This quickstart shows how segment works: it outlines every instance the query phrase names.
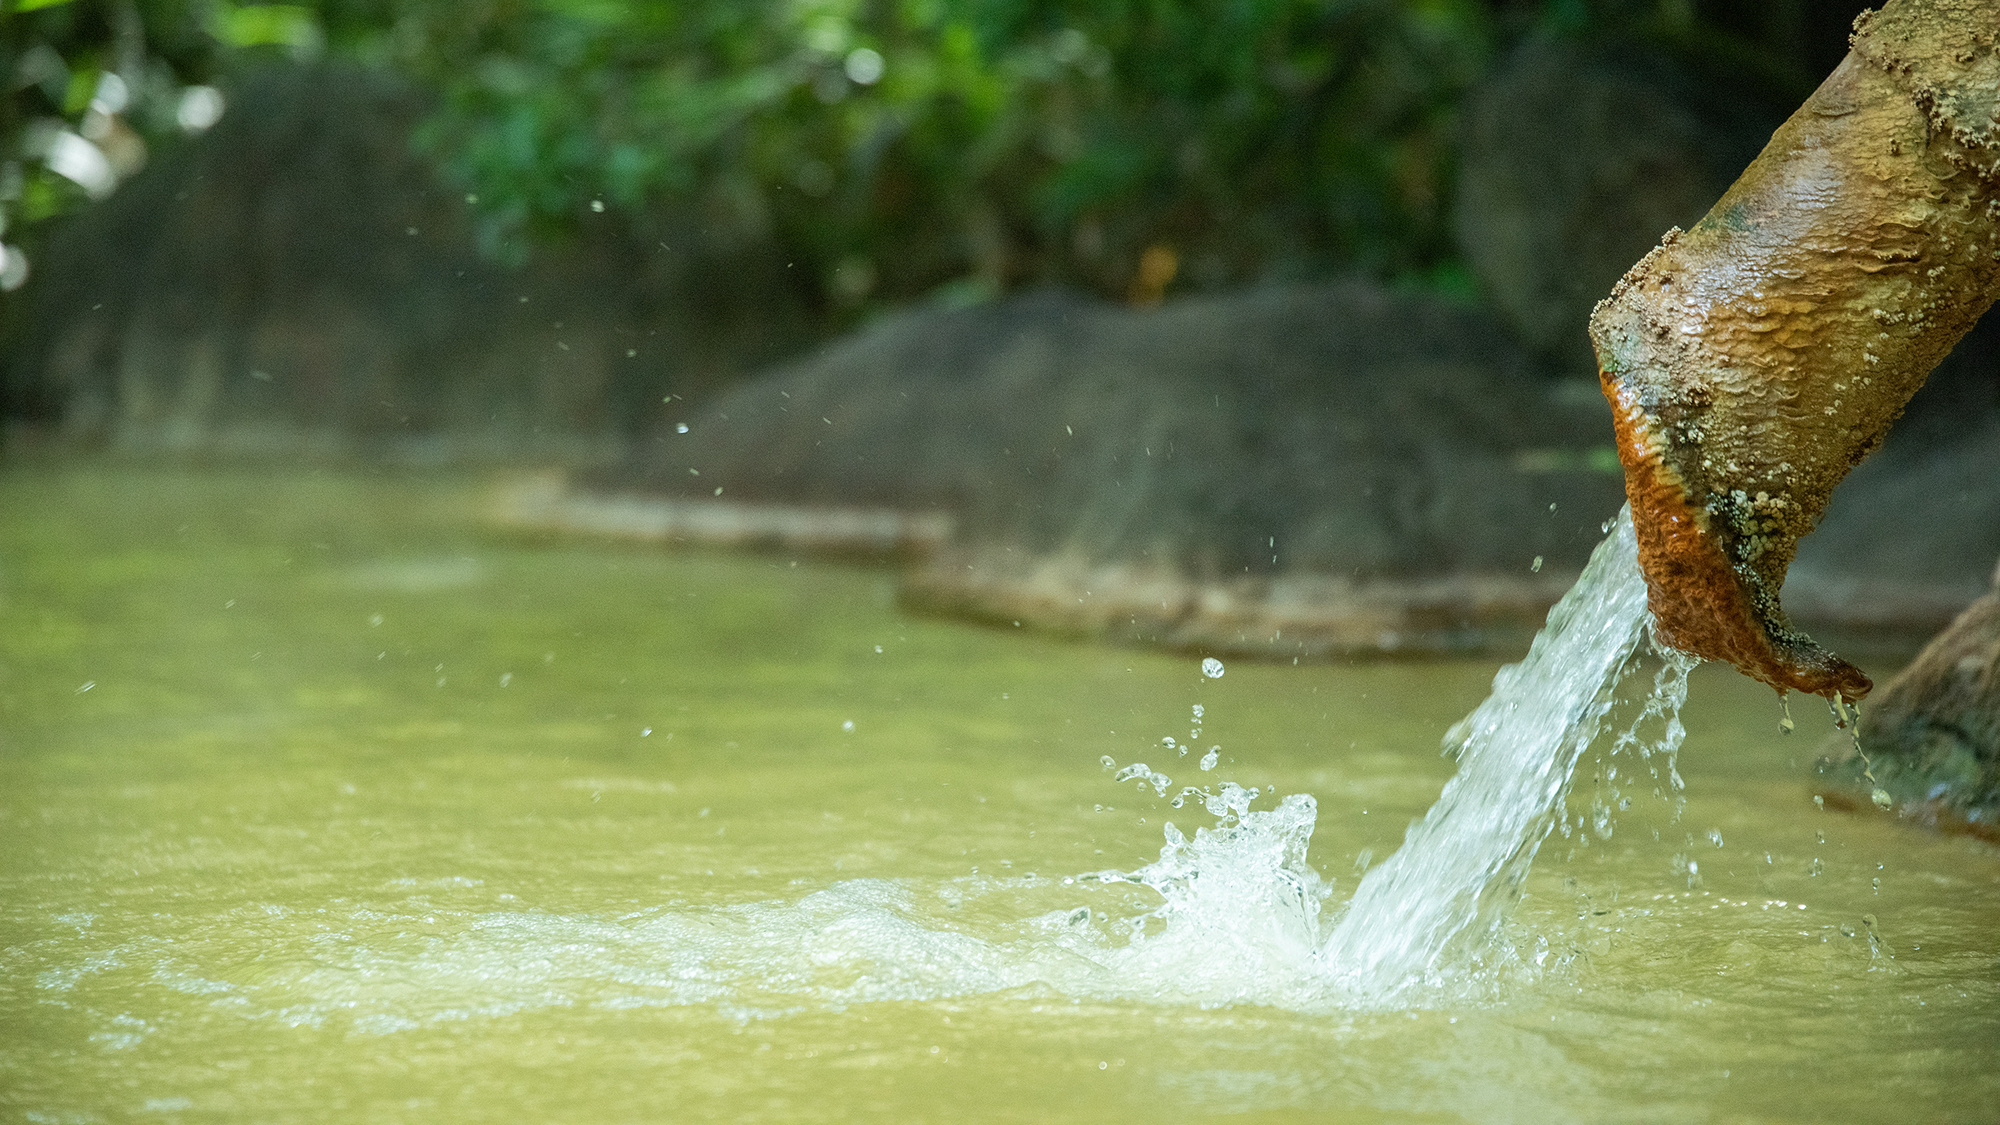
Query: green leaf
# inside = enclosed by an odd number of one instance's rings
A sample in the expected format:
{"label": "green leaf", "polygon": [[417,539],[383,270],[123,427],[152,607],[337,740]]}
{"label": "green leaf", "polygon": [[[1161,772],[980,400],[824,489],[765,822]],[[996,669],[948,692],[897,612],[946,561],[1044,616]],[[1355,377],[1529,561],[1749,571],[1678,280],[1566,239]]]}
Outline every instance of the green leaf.
{"label": "green leaf", "polygon": [[90,105],[100,79],[100,72],[96,66],[83,66],[72,70],[65,92],[62,109],[67,116],[80,113]]}
{"label": "green leaf", "polygon": [[217,36],[229,45],[238,48],[268,45],[308,48],[319,46],[323,37],[312,10],[302,6],[283,4],[266,4],[235,7],[224,4],[218,7],[215,28]]}

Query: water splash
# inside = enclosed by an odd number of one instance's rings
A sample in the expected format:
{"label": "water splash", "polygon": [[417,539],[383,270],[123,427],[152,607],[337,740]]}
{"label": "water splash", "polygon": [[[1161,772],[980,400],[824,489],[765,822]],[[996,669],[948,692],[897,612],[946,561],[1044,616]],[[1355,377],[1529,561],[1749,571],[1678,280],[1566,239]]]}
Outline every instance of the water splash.
{"label": "water splash", "polygon": [[1215,792],[1189,790],[1217,820],[1213,827],[1197,827],[1191,839],[1170,821],[1157,860],[1130,872],[1106,871],[1083,877],[1083,881],[1143,885],[1160,895],[1159,906],[1124,920],[1128,940],[1070,949],[1088,955],[1103,968],[1089,984],[1093,989],[1204,1004],[1251,1002],[1308,1010],[1334,1007],[1314,960],[1320,940],[1319,913],[1334,888],[1306,862],[1318,804],[1309,794],[1288,794],[1272,810],[1252,810],[1260,790],[1225,781]]}
{"label": "water splash", "polygon": [[[1401,849],[1366,875],[1320,953],[1326,972],[1357,1002],[1394,1003],[1420,988],[1449,986],[1495,937],[1541,843],[1556,822],[1574,765],[1616,703],[1616,689],[1648,634],[1646,592],[1628,509],[1622,513],[1572,590],[1554,607],[1525,660],[1502,669],[1488,698],[1446,736],[1446,746],[1460,758],[1460,768],[1427,815],[1412,826]],[[1676,717],[1694,659],[1671,651],[1639,718],[1620,737],[1613,749],[1639,747],[1641,723],[1665,718],[1664,729],[1646,742],[1671,753],[1685,734]]]}
{"label": "water splash", "polygon": [[[1618,690],[1646,641],[1646,601],[1629,519],[1622,517],[1573,590],[1556,606],[1526,659],[1496,675],[1493,694],[1446,737],[1461,768],[1397,853],[1369,870],[1329,933],[1323,913],[1334,887],[1307,860],[1318,809],[1312,796],[1296,793],[1256,811],[1259,789],[1184,786],[1171,805],[1197,804],[1217,819],[1189,835],[1170,822],[1156,860],[1130,871],[1110,870],[1064,879],[847,880],[790,901],[718,906],[666,905],[614,918],[517,910],[453,912],[424,903],[390,915],[332,904],[310,916],[266,917],[251,910],[216,920],[214,946],[235,948],[249,930],[272,948],[311,942],[314,956],[217,969],[184,942],[137,940],[101,952],[89,965],[146,965],[167,988],[212,999],[216,1013],[381,1033],[549,1007],[709,1006],[747,1019],[813,1008],[1009,992],[1172,1005],[1258,1004],[1304,1012],[1419,1005],[1489,990],[1505,951],[1500,928],[1540,845],[1563,816],[1570,776],[1582,752],[1606,729],[1611,755],[1677,748],[1690,659],[1667,653],[1658,674],[1623,701]],[[1115,780],[1166,794],[1172,779],[1140,762],[1123,768],[1103,757]],[[1608,809],[1570,823],[1608,836]],[[37,987],[66,991],[75,980],[53,978]]]}
{"label": "water splash", "polygon": [[[1171,824],[1158,860],[1133,872],[1101,872],[1095,879],[1143,884],[1161,895],[1161,906],[1134,919],[1131,947],[1207,948],[1211,959],[1257,964],[1269,977],[1263,1000],[1296,1007],[1404,1005],[1478,989],[1508,953],[1500,933],[1539,847],[1557,825],[1611,835],[1611,808],[1602,802],[1569,825],[1564,801],[1578,758],[1609,729],[1608,755],[1662,755],[1670,791],[1682,788],[1672,758],[1685,734],[1678,718],[1695,658],[1664,649],[1655,675],[1639,678],[1650,621],[1630,516],[1622,512],[1574,588],[1554,607],[1525,660],[1500,670],[1489,697],[1445,736],[1446,750],[1459,758],[1459,769],[1428,814],[1412,826],[1401,849],[1367,872],[1330,933],[1323,933],[1319,906],[1332,890],[1306,862],[1315,805],[1306,795],[1287,796],[1274,811],[1251,812],[1256,792],[1225,782],[1217,793],[1188,786],[1173,804],[1198,796],[1220,822],[1189,839]],[[1152,770],[1133,764],[1117,776],[1151,780]],[[1618,689],[1629,677],[1639,689],[1625,700]],[[1301,954],[1304,963],[1288,963],[1277,951]]]}

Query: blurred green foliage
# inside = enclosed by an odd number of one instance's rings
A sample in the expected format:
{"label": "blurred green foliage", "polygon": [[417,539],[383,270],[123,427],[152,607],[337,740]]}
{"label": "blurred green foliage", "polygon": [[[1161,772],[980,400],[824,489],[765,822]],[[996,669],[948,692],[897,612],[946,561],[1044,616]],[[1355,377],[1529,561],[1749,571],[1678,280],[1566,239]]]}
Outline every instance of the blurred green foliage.
{"label": "blurred green foliage", "polygon": [[512,262],[600,210],[644,228],[649,216],[676,214],[720,241],[775,241],[836,310],[927,295],[970,300],[1028,282],[1059,281],[1145,301],[1171,285],[1211,288],[1264,277],[1355,271],[1462,288],[1448,233],[1455,103],[1502,44],[1537,25],[1571,31],[1637,20],[1681,29],[1709,27],[1688,0],[402,0],[320,0],[312,4],[234,4],[226,0],[0,0],[0,72],[15,76],[0,125],[0,213],[31,222],[79,203],[87,194],[45,165],[51,128],[86,132],[102,74],[122,74],[134,88],[126,120],[141,139],[164,144],[185,128],[184,89],[280,54],[306,58],[324,52],[399,72],[431,95],[434,109],[413,140],[468,202],[484,250]]}
{"label": "blurred green foliage", "polygon": [[1126,287],[1148,245],[1170,250],[1175,269],[1208,284],[1342,263],[1390,273],[1423,269],[1448,256],[1440,206],[1448,194],[1450,113],[1456,95],[1478,74],[1491,42],[1486,9],[1472,0],[809,0],[767,4],[690,0],[669,5],[608,0],[491,0],[477,4],[399,4],[395,28],[361,49],[440,90],[440,108],[418,138],[452,182],[477,199],[487,248],[504,256],[595,206],[633,210],[672,200],[727,236],[775,238],[817,274],[834,301],[911,296],[953,282],[971,295],[1032,280],[1072,280],[1115,292]]}
{"label": "blurred green foliage", "polygon": [[0,102],[0,239],[0,289],[15,288],[23,279],[19,241],[39,224],[106,194],[145,165],[149,151],[207,127],[224,105],[220,92],[207,83],[224,81],[232,69],[268,60],[274,49],[298,58],[319,51],[322,29],[315,9],[293,5],[237,5],[225,0],[0,0],[0,75],[7,79]]}

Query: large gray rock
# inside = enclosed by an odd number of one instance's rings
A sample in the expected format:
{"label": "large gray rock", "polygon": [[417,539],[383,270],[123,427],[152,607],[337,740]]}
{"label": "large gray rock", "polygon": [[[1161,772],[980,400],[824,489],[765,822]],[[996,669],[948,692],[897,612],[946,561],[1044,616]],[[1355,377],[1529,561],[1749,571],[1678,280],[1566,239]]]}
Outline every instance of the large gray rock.
{"label": "large gray rock", "polygon": [[1883,448],[1851,472],[1837,489],[1817,529],[1802,541],[1782,594],[1788,612],[1804,624],[1834,628],[1864,645],[1874,633],[1906,652],[1907,637],[1930,637],[1984,590],[1992,559],[2000,554],[2000,316],[1988,314],[1934,372],[1889,433]]}
{"label": "large gray rock", "polygon": [[476,253],[464,197],[437,184],[409,141],[422,101],[379,73],[343,67],[279,67],[251,76],[231,92],[230,110],[211,131],[167,154],[106,199],[69,218],[38,253],[31,283],[8,301],[0,369],[0,412],[77,442],[141,450],[248,450],[289,457],[313,450],[376,456],[617,457],[630,435],[626,424],[667,393],[701,394],[807,342],[808,317],[775,250],[706,242],[692,222],[661,216],[650,231],[618,227],[609,216],[584,216],[579,238],[541,251],[521,272],[499,268]]}
{"label": "large gray rock", "polygon": [[[1546,380],[1478,311],[1354,282],[1184,300],[1145,313],[1053,291],[961,311],[909,310],[703,402],[662,404],[637,457],[578,492],[543,487],[513,494],[508,520],[677,541],[898,556],[909,564],[903,589],[910,604],[999,621],[1172,646],[1281,655],[1461,649],[1520,640],[1574,576],[1623,498],[1604,407],[1593,383]],[[1914,648],[1977,593],[2000,543],[2000,419],[1969,381],[1927,388],[1887,450],[1855,473],[1801,553],[1785,595],[1803,626]]]}
{"label": "large gray rock", "polygon": [[1842,483],[1817,530],[1802,541],[1782,594],[1788,611],[1803,624],[1836,628],[1865,642],[1871,634],[1888,639],[1933,633],[1983,590],[1988,565],[2000,552],[2000,414],[1969,415],[1964,430],[1934,444],[1896,439]]}
{"label": "large gray rock", "polygon": [[905,579],[911,603],[993,619],[1176,646],[1279,654],[1458,649],[1524,636],[1576,574],[1623,496],[1595,384],[1549,385],[1476,310],[1354,283],[1191,299],[1143,312],[1050,292],[967,310],[907,312],[683,412],[669,412],[632,467],[599,486],[694,504],[858,507],[946,513],[956,527]]}
{"label": "large gray rock", "polygon": [[1590,310],[1669,227],[1691,227],[1731,183],[1797,103],[1756,90],[1739,75],[1700,72],[1656,46],[1621,37],[1581,39],[1544,35],[1522,42],[1465,100],[1454,224],[1460,249],[1495,309],[1525,345],[1557,362],[1565,375],[1588,375],[1596,370],[1586,330]]}

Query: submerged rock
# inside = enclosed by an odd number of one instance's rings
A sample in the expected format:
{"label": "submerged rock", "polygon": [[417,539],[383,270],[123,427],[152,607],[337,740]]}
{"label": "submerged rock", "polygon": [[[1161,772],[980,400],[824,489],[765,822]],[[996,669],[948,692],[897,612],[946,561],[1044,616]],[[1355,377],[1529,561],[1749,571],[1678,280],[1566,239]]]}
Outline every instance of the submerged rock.
{"label": "submerged rock", "polygon": [[[969,309],[911,311],[740,385],[694,409],[672,408],[632,465],[591,482],[598,493],[624,494],[627,527],[692,528],[698,506],[769,505],[939,513],[953,530],[907,570],[903,596],[913,606],[1090,635],[1179,647],[1298,656],[1365,651],[1450,651],[1524,638],[1579,571],[1622,495],[1595,386],[1546,383],[1476,310],[1348,282],[1193,299],[1142,312],[1053,291]],[[812,537],[800,531],[764,541],[800,545]]]}
{"label": "submerged rock", "polygon": [[1903,816],[1949,831],[1966,832],[2000,844],[2000,569],[1995,569],[1993,590],[1973,603],[1867,705],[1858,727],[1861,758],[1851,745],[1833,753],[1826,769],[1843,783],[1834,795],[1858,807],[1868,791],[1879,786]]}

